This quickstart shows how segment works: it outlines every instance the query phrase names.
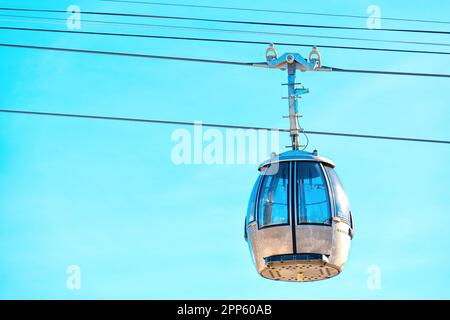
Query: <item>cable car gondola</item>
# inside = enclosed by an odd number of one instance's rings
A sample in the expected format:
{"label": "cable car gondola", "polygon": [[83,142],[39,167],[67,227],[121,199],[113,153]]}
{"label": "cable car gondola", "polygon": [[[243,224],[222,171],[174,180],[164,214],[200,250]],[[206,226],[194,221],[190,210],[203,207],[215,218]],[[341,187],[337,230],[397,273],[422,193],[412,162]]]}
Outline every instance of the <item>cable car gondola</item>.
{"label": "cable car gondola", "polygon": [[302,94],[308,93],[307,89],[296,86],[295,77],[296,71],[316,70],[321,67],[321,56],[315,47],[310,55],[309,61],[296,53],[287,53],[279,57],[273,45],[266,50],[266,62],[258,66],[269,68],[275,68],[288,71],[288,92],[291,145],[292,150],[273,157],[259,167],[260,174],[251,193],[245,224],[245,238],[248,243],[254,263],[259,274],[268,279],[300,282],[321,280],[333,277],[341,273],[348,256],[353,230],[352,214],[345,191],[334,169],[335,165],[332,161],[318,155],[317,151],[312,152],[300,151],[299,132],[303,132],[298,123],[298,101]]}
{"label": "cable car gondola", "polygon": [[346,262],[353,233],[352,218],[348,199],[341,183],[334,170],[334,162],[318,155],[316,151],[311,153],[303,151],[293,150],[284,153],[263,163],[259,168],[260,174],[251,193],[245,225],[245,235],[258,273],[265,278],[289,281],[312,281],[326,279],[338,275],[342,270]]}

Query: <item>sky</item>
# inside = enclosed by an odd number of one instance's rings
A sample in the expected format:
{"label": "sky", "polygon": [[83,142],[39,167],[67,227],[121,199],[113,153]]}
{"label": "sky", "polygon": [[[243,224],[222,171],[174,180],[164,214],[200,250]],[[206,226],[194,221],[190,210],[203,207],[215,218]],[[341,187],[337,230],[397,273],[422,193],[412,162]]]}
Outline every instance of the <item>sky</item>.
{"label": "sky", "polygon": [[[327,281],[308,283],[288,283],[265,280],[255,272],[242,231],[249,195],[258,175],[257,164],[176,164],[172,159],[174,131],[184,129],[193,134],[191,127],[0,114],[0,299],[449,299],[450,226],[450,148],[446,145],[309,135],[309,152],[315,149],[334,161],[351,203],[356,232],[344,273]],[[286,128],[287,101],[282,99],[286,74],[282,71],[224,65],[4,48],[0,48],[0,109],[27,110],[262,126]],[[311,92],[300,101],[301,125],[307,130],[344,132],[439,139],[450,139],[449,79],[312,72],[300,74],[298,78]],[[367,45],[378,47],[446,51],[445,47],[391,44],[281,36],[240,34],[88,24],[82,19],[90,19],[228,29],[448,43],[448,35],[230,25],[214,23],[126,18],[89,17],[81,14],[81,31],[124,32],[193,37],[197,36],[262,41],[284,41],[318,45],[324,64],[342,68],[439,73],[450,73],[450,59],[444,55],[432,55],[321,49],[320,45]],[[264,61],[266,46],[239,44],[142,39],[0,30],[1,43],[10,43],[252,62]],[[65,10],[74,3],[85,11],[106,11],[245,20],[366,27],[366,20],[332,17],[187,8],[97,1],[3,1],[0,6]],[[306,1],[285,1],[281,7],[272,1],[220,1],[195,1],[199,4],[365,15],[368,5],[378,5],[382,17],[446,20],[450,11],[449,1],[321,1],[319,5]],[[0,25],[65,29],[65,24],[49,24],[29,19],[0,16]],[[449,30],[449,25],[382,20],[382,28],[400,28]],[[279,52],[298,52],[307,58],[311,48],[278,46]],[[81,272],[77,288],[70,287],[71,265]],[[27,13],[31,16],[68,18],[66,14]],[[284,151],[290,137],[282,135],[279,151]],[[379,286],[371,286],[373,270],[377,270]]]}

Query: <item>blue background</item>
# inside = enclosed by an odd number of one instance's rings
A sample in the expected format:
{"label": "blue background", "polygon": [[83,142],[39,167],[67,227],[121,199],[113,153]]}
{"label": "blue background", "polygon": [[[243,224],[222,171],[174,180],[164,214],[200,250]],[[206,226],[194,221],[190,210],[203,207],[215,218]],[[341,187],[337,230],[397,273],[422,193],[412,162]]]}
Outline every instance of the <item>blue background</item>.
{"label": "blue background", "polygon": [[[372,299],[450,298],[449,253],[450,195],[450,149],[445,145],[354,139],[310,135],[310,150],[318,148],[322,154],[333,159],[350,198],[355,220],[355,236],[346,268],[339,277],[316,283],[287,283],[268,281],[258,276],[253,267],[243,235],[243,223],[249,195],[257,173],[255,165],[176,165],[171,161],[172,131],[180,127],[170,126],[0,114],[0,298],[56,298],[60,299],[99,298],[190,298],[264,299],[367,298]],[[0,108],[224,123],[278,127],[286,127],[286,101],[279,98],[284,94],[285,73],[275,70],[182,62],[0,48]],[[445,139],[450,138],[449,83],[448,79],[333,73],[305,73],[300,80],[312,91],[301,100],[302,125],[304,129]],[[265,46],[37,33],[1,30],[1,42],[243,61],[264,61]],[[449,1],[286,1],[278,5],[271,0],[195,2],[205,4],[366,15],[367,5],[379,5],[383,16],[446,20],[450,12]],[[77,1],[81,9],[316,24],[366,26],[365,19],[353,19],[107,3],[96,1]],[[450,73],[449,60],[446,56],[321,49],[325,64],[337,67],[444,73]],[[367,37],[386,39],[448,42],[448,35],[407,34],[370,31],[325,30],[229,25],[183,21],[147,21],[148,23],[323,35]],[[145,29],[82,24],[82,31],[127,32],[271,41],[284,41],[358,46],[366,43],[334,40],[204,33],[158,29]],[[65,9],[72,1],[2,1],[2,6]],[[68,290],[66,268],[70,265],[80,265],[82,274],[82,290]],[[382,21],[382,27],[417,28],[450,30],[448,25]],[[64,25],[22,22],[0,16],[0,25],[57,28],[64,29]],[[371,264],[381,269],[381,290],[369,290],[367,284]],[[310,49],[278,47],[279,51],[298,51],[307,57]],[[404,48],[446,51],[445,47],[403,46]],[[136,19],[91,17],[86,18],[136,22]],[[373,46],[397,48],[396,44],[368,43]],[[29,13],[34,16],[64,17],[68,15]],[[281,145],[288,145],[289,137],[284,135]]]}

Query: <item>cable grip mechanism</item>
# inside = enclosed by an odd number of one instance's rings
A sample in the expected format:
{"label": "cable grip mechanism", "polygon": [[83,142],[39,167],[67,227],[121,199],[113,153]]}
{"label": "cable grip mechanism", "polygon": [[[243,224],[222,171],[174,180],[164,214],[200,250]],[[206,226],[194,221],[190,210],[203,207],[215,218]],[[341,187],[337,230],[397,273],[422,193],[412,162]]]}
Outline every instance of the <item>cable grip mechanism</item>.
{"label": "cable grip mechanism", "polygon": [[317,66],[317,68],[320,68],[322,65],[321,55],[316,46],[314,46],[310,54],[309,55],[309,61]]}

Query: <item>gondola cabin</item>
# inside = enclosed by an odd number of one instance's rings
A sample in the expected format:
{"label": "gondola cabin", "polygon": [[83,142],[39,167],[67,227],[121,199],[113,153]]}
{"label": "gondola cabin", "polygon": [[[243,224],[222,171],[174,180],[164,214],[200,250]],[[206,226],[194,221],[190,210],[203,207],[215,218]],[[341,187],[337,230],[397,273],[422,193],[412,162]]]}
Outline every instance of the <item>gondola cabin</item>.
{"label": "gondola cabin", "polygon": [[335,165],[332,161],[318,155],[317,150],[311,153],[303,151],[293,150],[281,154],[263,163],[259,168],[260,174],[251,193],[245,224],[245,238],[248,243],[252,257],[258,273],[268,279],[300,282],[321,280],[336,276],[342,271],[348,255],[353,232],[352,214],[345,191],[334,169]]}

